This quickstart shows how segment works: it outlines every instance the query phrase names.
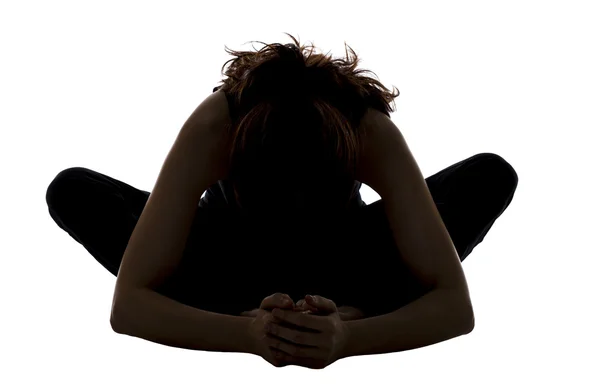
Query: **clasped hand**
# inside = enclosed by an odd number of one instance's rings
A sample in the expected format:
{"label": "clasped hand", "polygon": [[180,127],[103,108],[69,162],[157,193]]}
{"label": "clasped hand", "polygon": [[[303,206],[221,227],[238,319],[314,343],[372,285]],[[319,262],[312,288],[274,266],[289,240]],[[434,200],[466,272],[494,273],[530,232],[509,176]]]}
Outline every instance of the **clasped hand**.
{"label": "clasped hand", "polygon": [[319,296],[307,296],[295,304],[287,294],[276,293],[263,300],[259,309],[249,312],[243,312],[242,315],[254,317],[250,325],[250,330],[256,353],[276,367],[286,366],[292,364],[320,370],[341,358],[348,338],[348,331],[347,324],[341,320],[336,304],[332,300]]}

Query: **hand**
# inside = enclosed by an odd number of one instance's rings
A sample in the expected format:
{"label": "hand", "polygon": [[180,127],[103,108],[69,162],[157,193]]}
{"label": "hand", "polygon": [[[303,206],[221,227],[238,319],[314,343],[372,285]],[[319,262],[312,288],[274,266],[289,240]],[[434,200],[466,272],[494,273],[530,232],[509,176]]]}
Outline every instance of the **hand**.
{"label": "hand", "polygon": [[[289,305],[285,305],[287,306],[283,308],[279,307],[282,309],[290,309],[293,311],[305,313],[311,313],[314,311],[307,307],[306,308],[302,305],[300,305],[300,302],[304,303],[304,299],[298,301],[298,303],[294,304],[293,304],[292,308],[289,308]],[[262,308],[257,308],[250,311],[244,311],[240,313],[240,316],[249,317],[256,317],[261,309]],[[270,311],[273,308],[263,308]],[[282,295],[289,298],[289,295],[285,294]],[[273,296],[268,296],[271,297]],[[264,299],[263,302],[265,301]]]}
{"label": "hand", "polygon": [[[338,312],[341,320],[346,321],[362,319],[366,317],[363,311],[357,308],[349,306],[342,306],[338,308]],[[311,305],[306,303],[305,299],[301,299],[295,304],[298,310],[302,309],[309,310],[313,313],[319,314],[319,310]]]}
{"label": "hand", "polygon": [[[267,317],[267,335],[265,339],[270,348],[276,349],[275,360],[288,364],[293,364],[316,369],[321,369],[340,359],[348,338],[348,332],[347,325],[341,319],[336,306],[332,300],[319,296],[313,296],[306,295],[304,306],[317,314],[311,315],[278,308],[273,309],[273,313]],[[289,328],[290,324],[297,328]]]}
{"label": "hand", "polygon": [[263,299],[260,308],[249,311],[242,312],[241,316],[255,317],[250,323],[249,331],[253,344],[253,353],[260,356],[275,367],[281,367],[289,364],[277,357],[278,350],[271,348],[272,341],[267,334],[267,327],[273,320],[271,310],[275,308],[284,309],[294,309],[294,305],[292,299],[286,294],[276,293]]}

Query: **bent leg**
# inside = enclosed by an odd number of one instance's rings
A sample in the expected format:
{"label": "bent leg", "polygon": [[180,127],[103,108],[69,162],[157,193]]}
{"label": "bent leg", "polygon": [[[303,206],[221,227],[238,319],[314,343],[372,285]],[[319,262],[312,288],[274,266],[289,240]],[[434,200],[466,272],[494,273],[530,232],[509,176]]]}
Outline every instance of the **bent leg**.
{"label": "bent leg", "polygon": [[[244,310],[255,308],[267,294],[255,275],[268,276],[260,267],[263,263],[254,261],[253,255],[246,251],[257,245],[249,241],[250,237],[239,215],[235,210],[222,207],[203,208],[198,206],[179,266],[155,291],[182,303],[202,309],[236,315]],[[46,199],[50,214],[57,225],[83,246],[95,259],[113,275],[117,276],[125,249],[151,192],[142,191],[111,177],[83,167],[73,167],[60,172],[47,187]]]}
{"label": "bent leg", "polygon": [[89,169],[81,167],[76,167],[63,170],[55,177],[48,187],[46,193],[46,200],[50,214],[53,220],[74,239],[78,242],[103,266],[114,275],[117,275],[123,254],[133,230],[149,196],[149,192],[141,191],[125,183]]}
{"label": "bent leg", "polygon": [[500,156],[490,153],[481,153],[453,165],[426,179],[443,221],[452,239],[462,262],[484,238],[494,223],[504,212],[511,202],[518,185],[518,175],[512,166]]}
{"label": "bent leg", "polygon": [[[462,262],[484,238],[497,218],[502,214],[511,202],[518,183],[517,172],[500,156],[490,153],[481,153],[459,162],[426,179],[429,190]],[[362,308],[374,315],[392,311],[422,296],[426,291],[413,275],[403,261],[397,247],[385,213],[383,199],[362,208],[362,213],[355,221],[352,228],[360,232],[361,237],[355,237],[348,262],[353,261],[361,265],[346,268],[344,273],[348,283],[339,286],[345,296],[354,301],[343,301],[344,305],[361,304],[355,306]],[[371,303],[383,299],[388,299],[380,305]]]}

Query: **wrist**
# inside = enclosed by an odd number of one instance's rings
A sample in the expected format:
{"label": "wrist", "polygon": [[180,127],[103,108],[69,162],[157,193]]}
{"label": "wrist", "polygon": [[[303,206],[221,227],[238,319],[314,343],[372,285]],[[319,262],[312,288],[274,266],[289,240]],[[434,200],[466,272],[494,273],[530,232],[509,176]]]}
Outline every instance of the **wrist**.
{"label": "wrist", "polygon": [[342,307],[338,307],[338,313],[342,321],[346,321],[357,320],[361,319],[366,318],[364,312],[357,308],[348,306],[340,306]]}
{"label": "wrist", "polygon": [[336,361],[350,356],[349,351],[350,344],[351,338],[351,327],[350,323],[342,321],[340,324],[341,332],[343,334],[342,338],[343,340],[341,344],[336,353],[334,361],[332,363]]}
{"label": "wrist", "polygon": [[257,349],[256,345],[255,338],[251,333],[251,325],[255,318],[253,317],[240,317],[242,318],[240,331],[238,333],[238,338],[240,346],[240,352],[245,353],[257,355]]}

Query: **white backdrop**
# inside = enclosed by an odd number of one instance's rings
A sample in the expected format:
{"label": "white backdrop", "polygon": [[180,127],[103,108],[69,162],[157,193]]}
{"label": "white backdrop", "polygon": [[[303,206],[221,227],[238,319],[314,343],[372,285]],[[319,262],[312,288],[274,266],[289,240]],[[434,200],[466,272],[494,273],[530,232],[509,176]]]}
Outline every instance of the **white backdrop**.
{"label": "white backdrop", "polygon": [[[306,1],[300,4],[260,0],[252,2],[148,1],[7,1],[0,4],[1,59],[0,63],[2,215],[2,298],[0,387],[7,388],[231,388],[296,388],[319,387],[364,388],[467,388],[600,387],[597,372],[598,329],[597,302],[598,251],[595,245],[598,228],[597,142],[595,136],[599,129],[599,13],[592,1],[368,1]],[[223,48],[253,50],[252,41],[291,43],[284,31],[337,57],[344,56],[344,41],[359,54],[361,68],[372,70],[387,87],[400,89],[392,119],[402,131],[425,177],[479,152],[493,152],[505,158],[517,171],[520,182],[512,203],[464,263],[477,323],[473,333],[419,349],[389,354],[346,358],[320,371],[293,366],[277,370],[257,355],[181,350],[112,332],[109,320],[115,278],[50,218],[45,200],[47,186],[60,170],[82,165],[151,192],[163,162],[183,122],[221,80],[220,67],[230,58]],[[365,185],[361,192],[367,204],[380,198]]]}

